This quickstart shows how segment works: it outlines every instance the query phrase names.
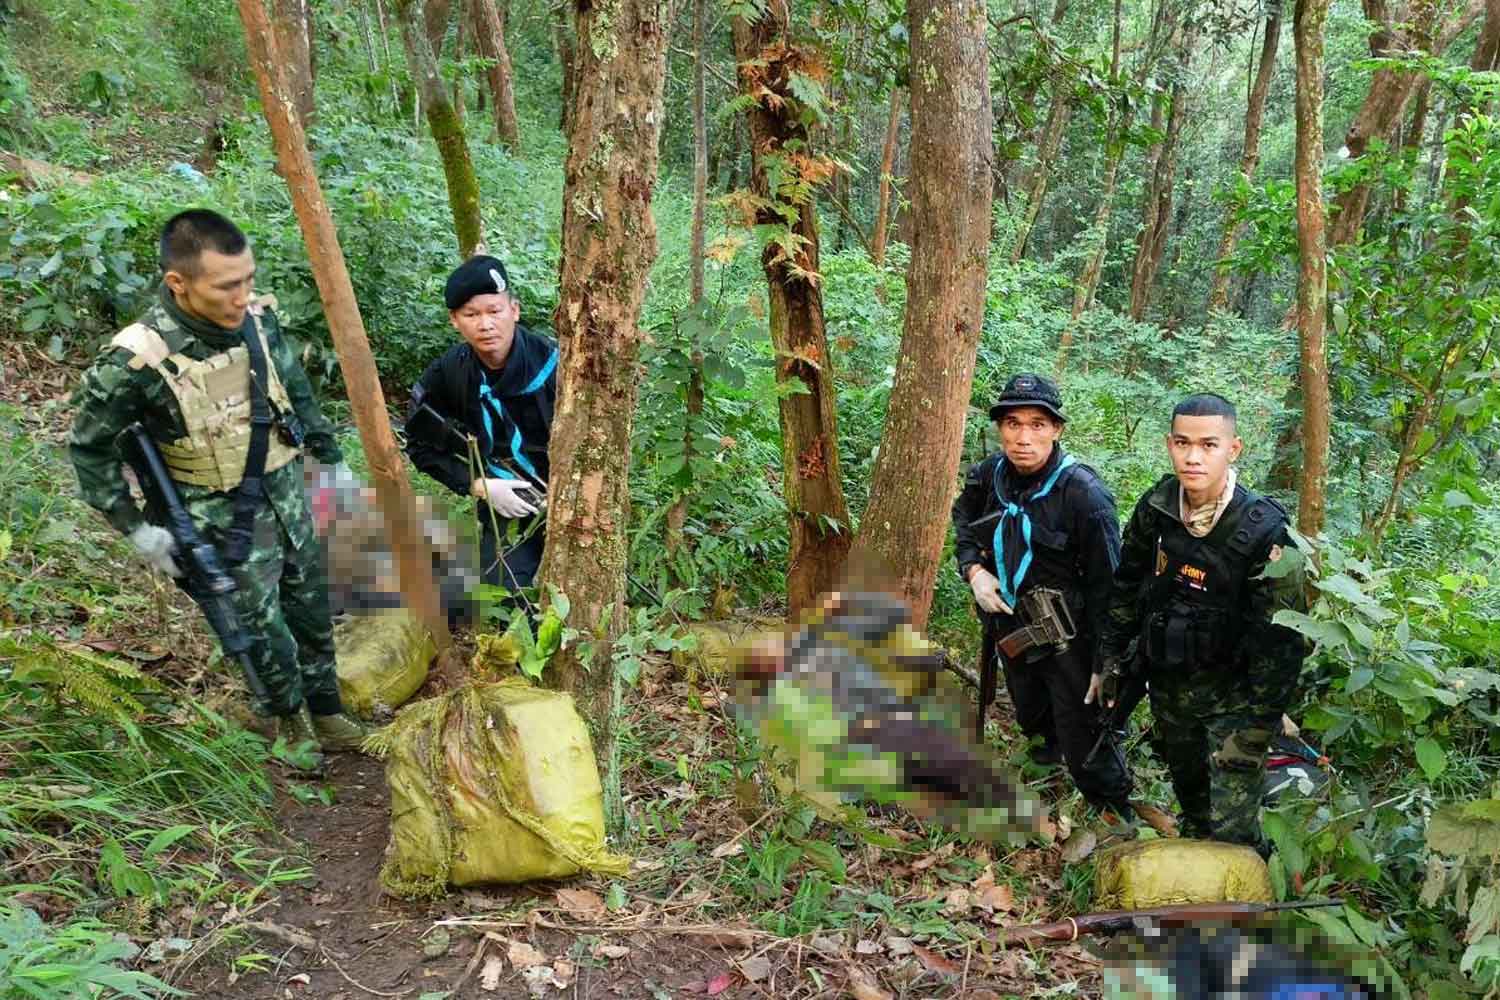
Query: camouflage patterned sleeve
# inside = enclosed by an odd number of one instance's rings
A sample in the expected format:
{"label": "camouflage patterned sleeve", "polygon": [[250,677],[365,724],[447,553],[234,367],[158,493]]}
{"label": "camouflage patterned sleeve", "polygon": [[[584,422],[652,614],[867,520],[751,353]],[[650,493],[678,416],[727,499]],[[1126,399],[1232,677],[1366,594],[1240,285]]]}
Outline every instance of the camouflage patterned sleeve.
{"label": "camouflage patterned sleeve", "polygon": [[120,533],[128,533],[144,521],[144,516],[133,500],[122,472],[122,461],[115,445],[115,438],[125,427],[142,418],[146,403],[145,384],[155,375],[147,370],[133,371],[128,368],[129,352],[113,348],[101,356],[85,374],[73,397],[75,417],[69,441],[69,452],[83,500],[102,513]]}
{"label": "camouflage patterned sleeve", "polygon": [[1279,543],[1271,546],[1265,555],[1254,564],[1248,589],[1247,669],[1244,674],[1251,706],[1271,718],[1277,718],[1292,705],[1306,651],[1304,639],[1297,631],[1271,622],[1277,610],[1288,609],[1305,613],[1307,608],[1302,561],[1293,541],[1283,532]]}
{"label": "camouflage patterned sleeve", "polygon": [[1118,563],[1109,593],[1108,604],[1099,643],[1099,656],[1123,657],[1131,641],[1140,631],[1139,610],[1140,592],[1153,568],[1156,533],[1147,492],[1138,502],[1124,531]]}
{"label": "camouflage patterned sleeve", "polygon": [[307,450],[321,463],[336,464],[343,460],[332,425],[323,413],[317,401],[310,382],[289,341],[281,330],[278,321],[264,323],[274,363],[295,412],[303,425]]}

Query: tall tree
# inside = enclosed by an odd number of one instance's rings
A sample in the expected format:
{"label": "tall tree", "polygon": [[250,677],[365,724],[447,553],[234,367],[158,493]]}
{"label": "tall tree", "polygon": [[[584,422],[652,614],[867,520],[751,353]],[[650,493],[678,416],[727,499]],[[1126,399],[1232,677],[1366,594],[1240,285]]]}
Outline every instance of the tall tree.
{"label": "tall tree", "polygon": [[[1073,107],[1074,91],[1066,63],[1059,59],[1048,76],[1049,88],[1049,109],[1044,127],[1036,142],[1036,160],[1025,181],[1026,199],[1023,212],[1011,250],[1010,261],[1013,265],[1024,258],[1026,247],[1040,212],[1050,178]],[[1055,0],[1051,21],[1054,30],[1063,22],[1069,6],[1069,0]]]}
{"label": "tall tree", "polygon": [[247,48],[278,160],[292,200],[350,400],[353,415],[376,490],[378,504],[390,532],[404,602],[426,623],[445,658],[451,645],[446,617],[441,609],[432,575],[430,553],[418,528],[414,499],[401,451],[391,429],[383,392],[331,213],[325,199],[307,146],[305,129],[295,110],[294,90],[262,0],[239,0],[238,6],[247,41]]}
{"label": "tall tree", "polygon": [[520,152],[519,130],[515,107],[512,67],[505,40],[504,27],[495,0],[471,0],[470,12],[474,27],[478,51],[490,64],[486,72],[493,102],[498,140],[514,155]]}
{"label": "tall tree", "polygon": [[[707,198],[708,152],[705,88],[705,0],[693,0],[693,69],[692,106],[694,163],[693,184],[693,209],[690,232],[690,310],[701,309],[705,294],[705,249]],[[696,447],[698,424],[704,405],[704,356],[701,349],[696,348],[690,353],[683,444],[684,467],[688,467]],[[685,490],[675,498],[665,517],[665,541],[669,556],[675,556],[682,546],[690,496]]]}
{"label": "tall tree", "polygon": [[1181,32],[1174,78],[1166,99],[1168,107],[1165,135],[1151,158],[1148,187],[1143,197],[1142,225],[1132,270],[1130,314],[1137,322],[1144,318],[1156,275],[1164,255],[1171,222],[1178,148],[1183,128],[1189,116],[1188,104],[1191,92],[1188,76],[1197,35],[1196,22],[1190,22]]}
{"label": "tall tree", "polygon": [[[877,209],[871,237],[870,254],[872,262],[878,267],[883,267],[888,243],[896,156],[899,140],[902,115],[902,87],[897,83],[892,85],[889,101],[887,124],[883,146],[877,197]],[[882,294],[883,286],[877,286],[877,294]]]}
{"label": "tall tree", "polygon": [[573,94],[576,62],[577,37],[570,12],[571,3],[567,0],[551,0],[550,7],[554,40],[560,67],[561,81],[561,105],[559,115],[559,122],[564,135],[570,133],[571,119],[576,104]]}
{"label": "tall tree", "polygon": [[1299,375],[1302,391],[1302,471],[1299,485],[1298,528],[1310,536],[1321,531],[1324,521],[1330,430],[1330,404],[1326,336],[1327,295],[1325,213],[1322,190],[1323,144],[1323,62],[1324,32],[1329,0],[1295,0],[1293,25],[1296,67],[1295,119],[1296,137],[1294,164],[1299,269],[1296,302],[1296,319],[1300,345]]}
{"label": "tall tree", "polygon": [[[1256,70],[1247,100],[1243,145],[1238,174],[1246,186],[1252,181],[1260,156],[1260,140],[1266,106],[1282,29],[1282,0],[1274,0],[1263,27],[1263,36]],[[1223,312],[1228,306],[1230,275],[1228,264],[1243,228],[1234,218],[1235,212],[1231,207],[1215,257],[1215,268],[1207,304],[1209,312]]]}
{"label": "tall tree", "polygon": [[983,0],[909,0],[912,113],[911,155],[913,236],[905,324],[881,443],[872,477],[870,499],[855,548],[861,560],[894,570],[919,626],[926,621],[948,525],[948,509],[954,495],[977,350],[984,317],[991,220],[993,147],[988,62],[986,6]]}
{"label": "tall tree", "polygon": [[615,0],[608,4],[579,2],[576,14],[577,60],[569,151],[565,162],[559,297],[553,320],[560,347],[555,418],[551,432],[547,538],[539,578],[568,597],[571,622],[589,641],[584,648],[565,648],[554,661],[558,684],[572,692],[594,729],[596,753],[604,763],[607,803],[612,815],[618,807],[618,769],[613,717],[618,691],[610,647],[624,627],[631,438],[639,380],[640,314],[646,280],[657,251],[656,227],[650,204],[656,180],[668,27],[666,0]]}
{"label": "tall tree", "polygon": [[423,0],[395,0],[395,8],[412,77],[417,83],[429,125],[443,165],[450,208],[454,221],[460,257],[465,259],[473,254],[483,239],[478,183],[461,119],[455,112],[449,92],[441,76],[423,16]]}
{"label": "tall tree", "polygon": [[733,33],[741,91],[752,103],[748,110],[752,171],[749,197],[741,200],[759,231],[773,233],[762,250],[762,264],[768,282],[770,335],[777,357],[777,379],[783,384],[797,380],[805,391],[783,392],[779,404],[785,497],[791,536],[786,596],[793,615],[813,605],[818,596],[835,585],[851,543],[850,519],[842,488],[838,447],[835,393],[825,328],[819,270],[819,236],[813,189],[833,175],[833,163],[810,153],[808,120],[814,112],[793,89],[821,85],[827,76],[820,53],[791,39],[791,17],[787,0],[768,0],[753,18],[735,17]]}
{"label": "tall tree", "polygon": [[304,130],[312,128],[314,116],[313,14],[309,0],[273,0],[274,17],[272,21],[277,48],[285,62],[285,69],[292,105],[302,122]]}

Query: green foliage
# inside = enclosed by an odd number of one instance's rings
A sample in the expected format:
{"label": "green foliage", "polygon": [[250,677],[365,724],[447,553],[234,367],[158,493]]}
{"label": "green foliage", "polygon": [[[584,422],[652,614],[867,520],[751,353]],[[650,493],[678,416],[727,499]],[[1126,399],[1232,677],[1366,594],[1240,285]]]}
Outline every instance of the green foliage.
{"label": "green foliage", "polygon": [[21,145],[35,133],[35,109],[32,102],[29,83],[24,73],[17,67],[8,42],[4,35],[0,33],[0,144],[12,148]]}
{"label": "green foliage", "polygon": [[46,925],[33,910],[0,900],[0,996],[52,1000],[101,995],[101,991],[109,991],[107,995],[145,1000],[161,997],[186,995],[149,975],[121,969],[116,963],[129,956],[133,947],[96,921],[81,918],[59,927]]}

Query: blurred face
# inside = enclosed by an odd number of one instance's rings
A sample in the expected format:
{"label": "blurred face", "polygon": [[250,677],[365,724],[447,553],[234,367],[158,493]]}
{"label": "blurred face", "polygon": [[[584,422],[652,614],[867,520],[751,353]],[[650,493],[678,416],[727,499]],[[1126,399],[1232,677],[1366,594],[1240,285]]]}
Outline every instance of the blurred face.
{"label": "blurred face", "polygon": [[1190,499],[1196,502],[1222,494],[1229,467],[1238,457],[1242,449],[1241,439],[1237,436],[1234,422],[1223,416],[1179,416],[1174,419],[1171,432],[1167,435],[1167,444],[1175,471]]}
{"label": "blurred face", "polygon": [[1039,470],[1046,464],[1063,429],[1063,425],[1047,411],[1039,407],[1027,407],[1012,408],[1004,412],[997,423],[1007,460],[1022,474],[1029,474]]}
{"label": "blurred face", "polygon": [[227,330],[238,330],[244,321],[249,301],[252,297],[256,262],[249,246],[237,255],[226,255],[208,248],[201,253],[192,272],[169,270],[164,274],[164,282],[172,293],[179,308],[189,315]]}
{"label": "blurred face", "polygon": [[519,317],[519,301],[504,293],[493,293],[474,296],[456,310],[450,311],[450,320],[455,328],[488,368],[497,369],[503,366],[513,343],[515,327]]}

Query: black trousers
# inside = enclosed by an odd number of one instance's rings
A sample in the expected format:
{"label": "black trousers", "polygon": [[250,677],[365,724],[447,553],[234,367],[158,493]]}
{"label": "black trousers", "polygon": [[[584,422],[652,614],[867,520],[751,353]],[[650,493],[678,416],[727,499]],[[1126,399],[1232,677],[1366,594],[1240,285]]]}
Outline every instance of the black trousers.
{"label": "black trousers", "polygon": [[1086,769],[1083,762],[1094,746],[1102,726],[1102,714],[1097,705],[1084,705],[1092,668],[1084,651],[1089,645],[1082,635],[1065,651],[1014,663],[1001,654],[1006,683],[1021,731],[1029,737],[1039,736],[1061,750],[1075,785],[1092,804],[1101,805],[1127,800],[1133,789],[1132,774],[1108,748],[1102,749]]}
{"label": "black trousers", "polygon": [[545,525],[541,515],[533,515],[517,519],[497,517],[499,533],[498,537],[489,510],[482,503],[477,507],[480,530],[481,577],[484,583],[501,585],[513,593],[518,590],[532,585],[541,561],[545,539]]}

